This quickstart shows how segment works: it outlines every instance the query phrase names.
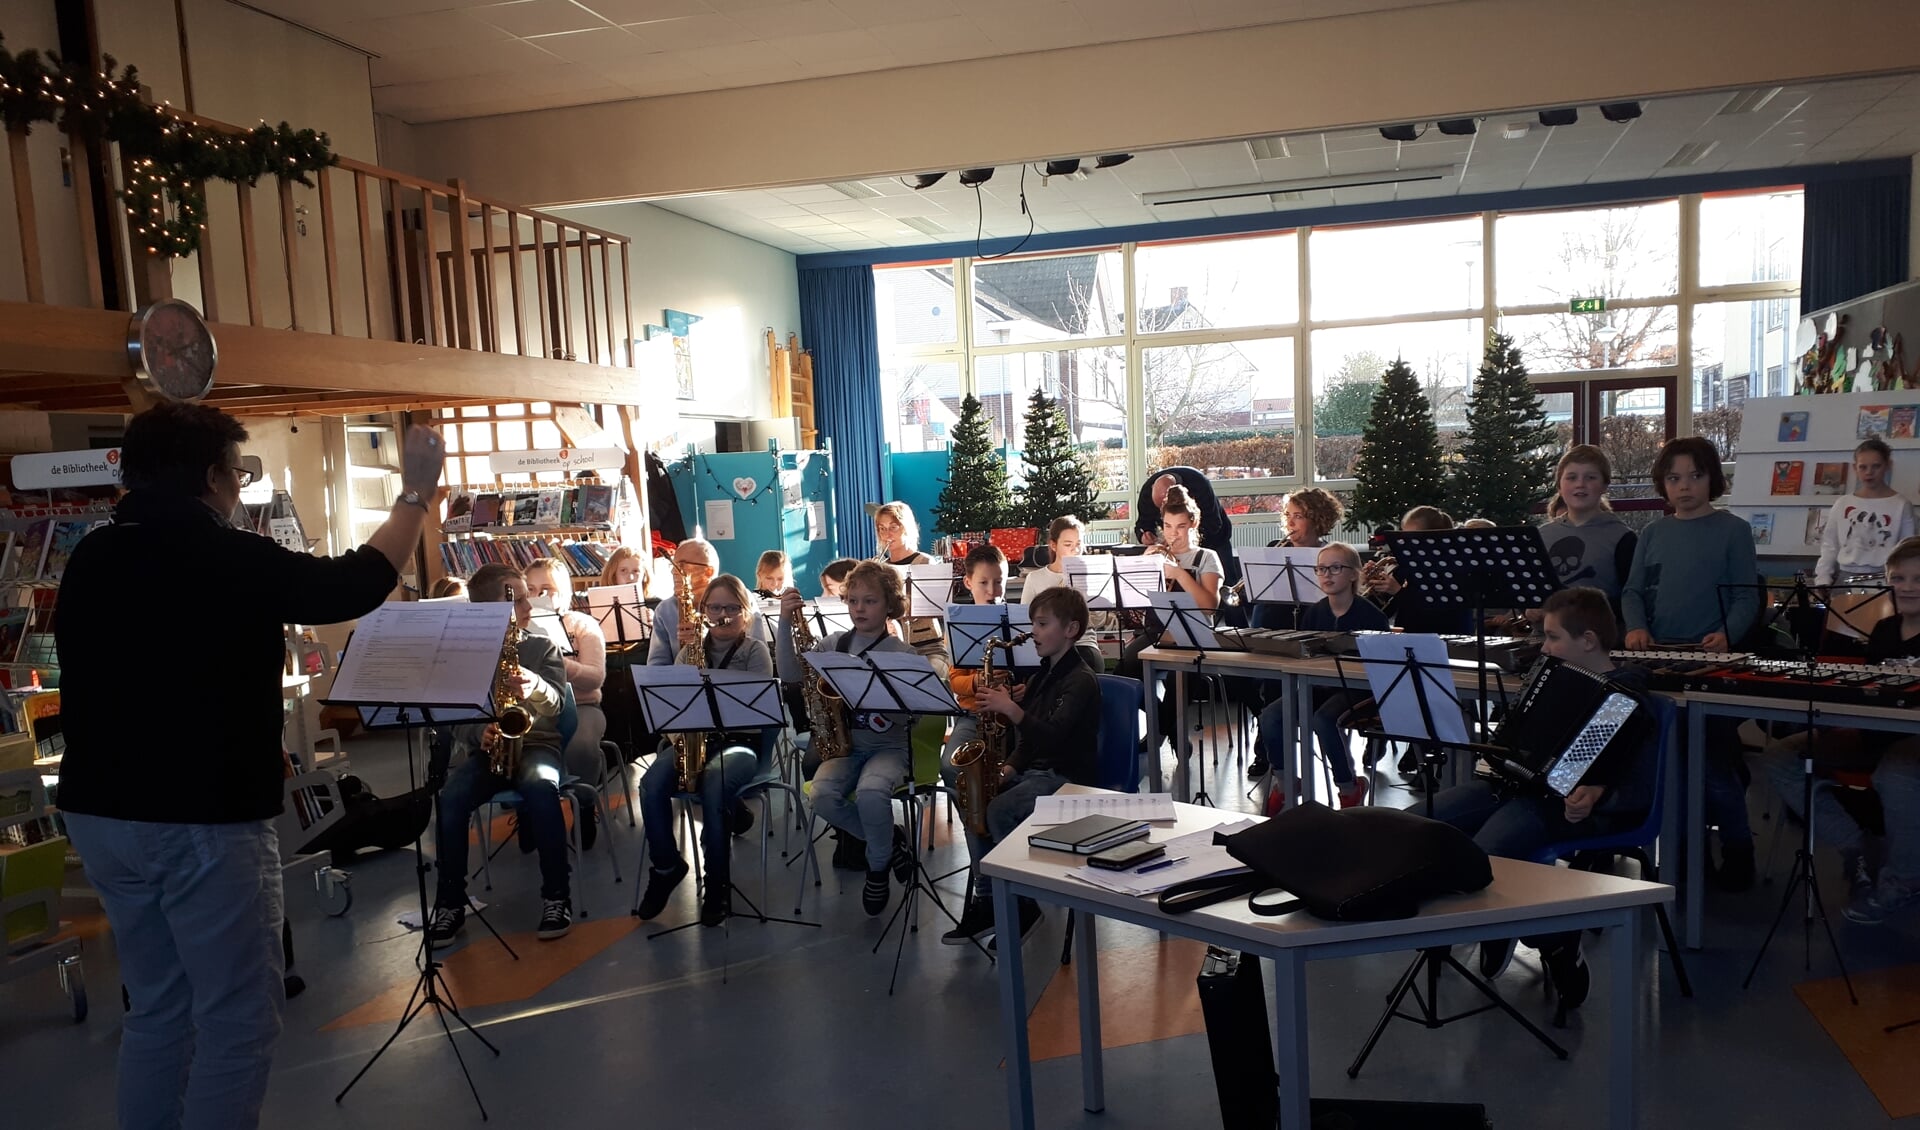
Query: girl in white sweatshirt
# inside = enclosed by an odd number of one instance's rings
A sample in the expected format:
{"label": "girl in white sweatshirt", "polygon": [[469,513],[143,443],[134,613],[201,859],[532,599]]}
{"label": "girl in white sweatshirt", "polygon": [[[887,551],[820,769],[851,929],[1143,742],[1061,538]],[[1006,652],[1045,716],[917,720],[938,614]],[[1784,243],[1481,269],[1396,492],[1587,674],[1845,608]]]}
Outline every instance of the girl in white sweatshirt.
{"label": "girl in white sweatshirt", "polygon": [[1853,463],[1856,483],[1854,491],[1834,501],[1821,540],[1821,551],[1815,574],[1816,583],[1823,586],[1845,581],[1851,575],[1882,573],[1892,548],[1916,532],[1911,507],[1889,484],[1891,473],[1891,450],[1885,441],[1872,435],[1856,446]]}

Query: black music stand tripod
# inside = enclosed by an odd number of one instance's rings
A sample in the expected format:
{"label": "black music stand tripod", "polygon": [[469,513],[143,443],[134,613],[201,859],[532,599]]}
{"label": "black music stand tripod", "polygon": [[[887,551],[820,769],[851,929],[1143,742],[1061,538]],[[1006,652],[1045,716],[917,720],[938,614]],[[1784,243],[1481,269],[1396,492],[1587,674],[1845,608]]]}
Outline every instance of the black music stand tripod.
{"label": "black music stand tripod", "polygon": [[[1438,1029],[1498,1007],[1562,1061],[1569,1058],[1569,1052],[1500,995],[1495,988],[1454,957],[1449,946],[1422,949],[1387,996],[1387,1004],[1359,1053],[1347,1069],[1348,1078],[1356,1078],[1391,1021],[1396,1018],[1415,1022],[1429,1029]],[[1393,668],[1393,674],[1376,696],[1383,709],[1396,695],[1414,698],[1423,734],[1366,733],[1370,738],[1427,743],[1434,747],[1475,748],[1472,744],[1442,736],[1433,708],[1436,700],[1458,711],[1459,706],[1453,685],[1451,664],[1417,659],[1413,647],[1405,647],[1402,660],[1366,659],[1371,684],[1374,668]],[[1485,996],[1488,1003],[1448,1016],[1440,1015],[1438,997],[1440,973],[1449,968]],[[1412,1014],[1400,1010],[1410,994],[1420,1010]],[[1432,817],[1434,790],[1429,789],[1425,799],[1426,815]]]}
{"label": "black music stand tripod", "polygon": [[[1199,609],[1188,597],[1168,593],[1154,604],[1154,613],[1168,617],[1164,627],[1173,640],[1171,648],[1196,651],[1192,678],[1204,677],[1203,667],[1208,654],[1216,652],[1246,652],[1247,646],[1237,636],[1224,636],[1215,631],[1212,614]],[[1210,757],[1195,747],[1191,757],[1179,757],[1179,769],[1184,770],[1190,759],[1198,775],[1198,787],[1190,799],[1190,803],[1212,807],[1214,802],[1206,790],[1205,769]],[[1179,709],[1186,707],[1184,687],[1174,686],[1168,691],[1175,694]],[[1200,730],[1204,724],[1197,718],[1193,730]],[[1178,740],[1187,741],[1187,734],[1180,734]]]}
{"label": "black music stand tripod", "polygon": [[[415,841],[416,862],[415,867],[421,916],[421,956],[419,960],[419,975],[401,1019],[391,1034],[334,1098],[338,1105],[418,1015],[431,1008],[449,1042],[483,1121],[489,1120],[486,1109],[446,1017],[450,1014],[464,1030],[498,1058],[502,1052],[463,1017],[453,999],[428,936],[432,909],[426,878],[430,865],[425,861],[424,826]],[[434,705],[356,703],[361,707],[395,711],[391,727],[405,730],[410,789],[417,786],[414,729],[435,724]],[[428,826],[438,827],[438,778],[444,774],[444,767],[437,773],[430,764],[427,784],[433,789],[434,814]],[[519,960],[516,954],[469,899],[469,908],[514,960]],[[410,720],[416,710],[421,720]],[[465,722],[477,721],[469,717],[460,719]]]}

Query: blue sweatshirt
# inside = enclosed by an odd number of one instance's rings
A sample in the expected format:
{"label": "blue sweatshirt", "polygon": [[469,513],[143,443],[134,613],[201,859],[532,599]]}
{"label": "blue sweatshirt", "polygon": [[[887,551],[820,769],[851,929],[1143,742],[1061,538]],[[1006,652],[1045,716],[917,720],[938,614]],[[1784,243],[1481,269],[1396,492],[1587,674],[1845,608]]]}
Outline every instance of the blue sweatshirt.
{"label": "blue sweatshirt", "polygon": [[1725,630],[1730,648],[1737,647],[1751,629],[1758,613],[1757,568],[1751,527],[1745,519],[1722,509],[1699,518],[1683,520],[1668,515],[1652,523],[1637,542],[1628,579],[1621,592],[1621,605],[1627,631],[1648,630],[1658,643],[1697,643],[1711,632]]}

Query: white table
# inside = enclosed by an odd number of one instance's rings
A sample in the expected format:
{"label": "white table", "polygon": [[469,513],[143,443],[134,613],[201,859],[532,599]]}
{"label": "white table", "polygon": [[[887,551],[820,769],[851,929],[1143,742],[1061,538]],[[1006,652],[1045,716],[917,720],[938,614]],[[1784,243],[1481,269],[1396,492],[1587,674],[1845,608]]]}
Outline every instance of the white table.
{"label": "white table", "polygon": [[[1252,953],[1275,962],[1274,997],[1282,1130],[1309,1127],[1310,1094],[1305,963],[1311,960],[1423,948],[1596,927],[1604,930],[1612,969],[1609,1008],[1609,1128],[1627,1130],[1637,1125],[1635,1042],[1643,979],[1636,946],[1641,909],[1673,898],[1669,886],[1494,858],[1494,883],[1477,893],[1437,899],[1412,919],[1382,922],[1328,922],[1299,911],[1272,919],[1255,916],[1240,898],[1177,916],[1162,914],[1154,900],[1111,893],[1069,877],[1081,858],[1028,846],[1031,819],[985,857],[983,871],[992,879],[997,933],[1002,939],[1018,936],[1016,900],[1020,895],[1068,907],[1076,917],[1075,958],[1080,1014],[1083,1102],[1088,1111],[1104,1110],[1096,922],[1101,916]],[[1003,1032],[1009,1067],[1007,1075],[1009,1126],[1021,1130],[1036,1127],[1027,1031],[1028,1014],[1024,968],[1016,946],[1004,947],[999,969]],[[1164,839],[1241,819],[1245,815],[1178,803],[1176,827],[1155,826],[1154,839]]]}

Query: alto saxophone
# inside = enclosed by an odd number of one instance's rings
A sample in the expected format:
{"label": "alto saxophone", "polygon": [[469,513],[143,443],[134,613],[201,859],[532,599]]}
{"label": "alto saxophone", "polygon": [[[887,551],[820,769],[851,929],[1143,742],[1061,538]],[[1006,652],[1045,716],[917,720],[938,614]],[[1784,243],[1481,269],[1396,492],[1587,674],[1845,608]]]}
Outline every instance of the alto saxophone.
{"label": "alto saxophone", "polygon": [[[983,710],[978,712],[978,737],[963,744],[954,753],[952,763],[956,771],[956,790],[954,802],[961,813],[966,828],[975,835],[988,835],[986,809],[997,794],[1003,766],[1007,756],[1007,719],[996,713]],[[1008,685],[1012,679],[1009,671],[995,669],[993,660],[995,649],[1010,651],[1031,639],[1031,633],[1023,633],[1010,640],[991,639],[986,643],[980,675],[976,683],[976,691]]]}
{"label": "alto saxophone", "polygon": [[[801,689],[810,725],[812,751],[822,762],[845,756],[850,750],[850,736],[844,699],[821,674],[811,671],[804,671],[801,678]],[[792,628],[792,643],[796,656],[801,656],[817,648],[818,644],[802,608]]]}
{"label": "alto saxophone", "polygon": [[[699,630],[699,638],[682,646],[676,662],[700,668],[706,668],[705,640],[706,632],[705,618],[695,607],[690,576],[685,571],[676,571],[676,602],[680,625],[695,625]],[[707,735],[703,733],[676,733],[669,738],[675,750],[678,789],[682,794],[697,791],[701,775],[705,767]]]}
{"label": "alto saxophone", "polygon": [[509,624],[498,662],[494,695],[496,735],[487,751],[489,771],[510,780],[516,775],[526,737],[533,725],[532,714],[518,701],[513,684],[519,673],[518,646],[522,632],[517,624]]}

